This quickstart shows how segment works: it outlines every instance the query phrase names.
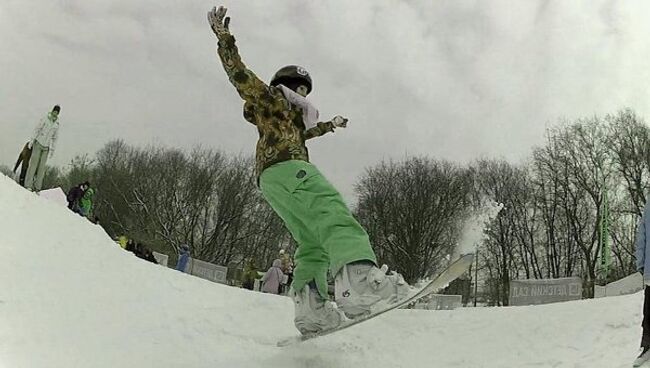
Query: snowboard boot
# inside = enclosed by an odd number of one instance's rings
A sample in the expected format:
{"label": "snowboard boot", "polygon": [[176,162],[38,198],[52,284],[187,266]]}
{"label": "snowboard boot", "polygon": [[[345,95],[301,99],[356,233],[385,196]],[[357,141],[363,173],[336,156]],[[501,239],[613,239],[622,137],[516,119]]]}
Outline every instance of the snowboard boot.
{"label": "snowboard boot", "polygon": [[301,334],[316,334],[322,331],[332,329],[337,327],[346,319],[344,314],[337,308],[336,304],[322,297],[318,292],[315,283],[312,281],[297,292],[291,289],[290,294],[294,302],[295,312],[294,324]]}
{"label": "snowboard boot", "polygon": [[381,309],[406,298],[409,294],[411,289],[400,274],[395,272],[387,273],[388,267],[384,265],[378,269],[372,262],[366,261],[352,262],[344,266],[335,277],[335,297],[337,305],[345,314],[349,318],[353,319],[364,315],[371,314]]}
{"label": "snowboard boot", "polygon": [[646,362],[650,359],[650,346],[646,346],[641,348],[641,352],[640,354],[634,362],[632,367],[640,367]]}

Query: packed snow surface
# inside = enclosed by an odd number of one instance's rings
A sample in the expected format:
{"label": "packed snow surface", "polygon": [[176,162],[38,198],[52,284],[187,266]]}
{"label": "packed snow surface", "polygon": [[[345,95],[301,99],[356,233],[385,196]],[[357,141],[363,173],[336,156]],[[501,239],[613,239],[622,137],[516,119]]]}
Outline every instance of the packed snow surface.
{"label": "packed snow surface", "polygon": [[0,175],[0,252],[4,258],[0,270],[0,368],[145,367],[250,367],[317,368],[351,367],[355,368],[406,367],[630,367],[638,349],[641,316],[642,294],[539,306],[499,308],[466,308],[452,311],[398,310],[347,330],[305,343],[283,348],[276,347],[276,341],[298,334],[292,324],[293,306],[289,298],[258,293],[213,283],[141,260],[117,246],[103,230],[58,204],[24,190],[7,177]]}

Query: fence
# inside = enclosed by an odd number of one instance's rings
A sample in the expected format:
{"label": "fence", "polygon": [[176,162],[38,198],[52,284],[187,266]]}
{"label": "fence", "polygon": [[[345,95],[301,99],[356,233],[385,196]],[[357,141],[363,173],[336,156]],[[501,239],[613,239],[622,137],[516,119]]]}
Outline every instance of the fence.
{"label": "fence", "polygon": [[160,253],[153,251],[153,254],[158,264],[162,265],[166,267],[168,266],[168,262],[169,256],[165,254]]}
{"label": "fence", "polygon": [[430,297],[423,300],[415,305],[415,309],[440,310],[451,310],[462,307],[462,295],[450,295],[432,294]]}
{"label": "fence", "polygon": [[604,286],[595,286],[594,294],[595,298],[614,296],[632,294],[644,289],[644,282],[643,277],[640,273],[636,272],[628,276]]}
{"label": "fence", "polygon": [[187,268],[188,272],[193,275],[199,277],[218,283],[227,284],[227,276],[228,268],[192,258],[190,258]]}

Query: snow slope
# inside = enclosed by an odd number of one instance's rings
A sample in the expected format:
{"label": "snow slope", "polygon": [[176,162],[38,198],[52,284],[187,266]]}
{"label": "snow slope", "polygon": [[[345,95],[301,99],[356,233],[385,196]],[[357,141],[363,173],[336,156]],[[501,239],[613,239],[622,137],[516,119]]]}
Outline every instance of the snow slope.
{"label": "snow slope", "polygon": [[38,193],[39,197],[47,199],[65,207],[69,206],[68,205],[67,197],[64,191],[60,188],[53,188],[51,189],[43,190]]}
{"label": "snow slope", "polygon": [[284,367],[353,367],[357,368],[410,367],[629,367],[637,352],[642,294],[533,307],[493,308],[469,308],[453,311],[400,310],[337,334],[287,348],[275,347],[276,341],[297,333],[292,324],[293,305],[288,298],[261,294],[216,284],[143,261],[121,249],[101,229],[57,204],[25,191],[8,178],[0,174],[0,252],[3,256],[0,272],[0,368],[65,367]]}

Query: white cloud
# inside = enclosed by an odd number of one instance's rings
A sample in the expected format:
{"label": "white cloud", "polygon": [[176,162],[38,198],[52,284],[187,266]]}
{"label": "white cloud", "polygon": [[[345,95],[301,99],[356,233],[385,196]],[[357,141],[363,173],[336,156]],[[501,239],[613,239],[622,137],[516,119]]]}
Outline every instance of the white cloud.
{"label": "white cloud", "polygon": [[[388,157],[399,158],[408,153],[466,161],[479,155],[500,156],[513,160],[527,156],[532,145],[542,141],[544,126],[560,117],[572,118],[610,112],[629,106],[646,116],[649,111],[647,86],[650,80],[647,64],[650,52],[646,39],[650,26],[645,18],[649,7],[645,1],[532,2],[491,1],[487,2],[461,1],[412,2],[403,0],[343,1],[290,1],[262,2],[228,1],[231,25],[245,63],[266,81],[278,67],[292,63],[302,64],[313,73],[315,90],[311,97],[325,118],[339,113],[351,117],[351,127],[309,144],[313,160],[351,200],[353,183],[365,167]],[[204,15],[215,4],[206,1],[44,0],[0,0],[0,162],[10,164],[40,116],[57,103],[63,105],[60,149],[54,163],[64,164],[76,153],[96,151],[110,138],[122,137],[133,144],[159,143],[186,148],[198,143],[235,152],[253,152],[257,133],[241,118],[241,102],[229,83],[216,57],[214,39]]]}

